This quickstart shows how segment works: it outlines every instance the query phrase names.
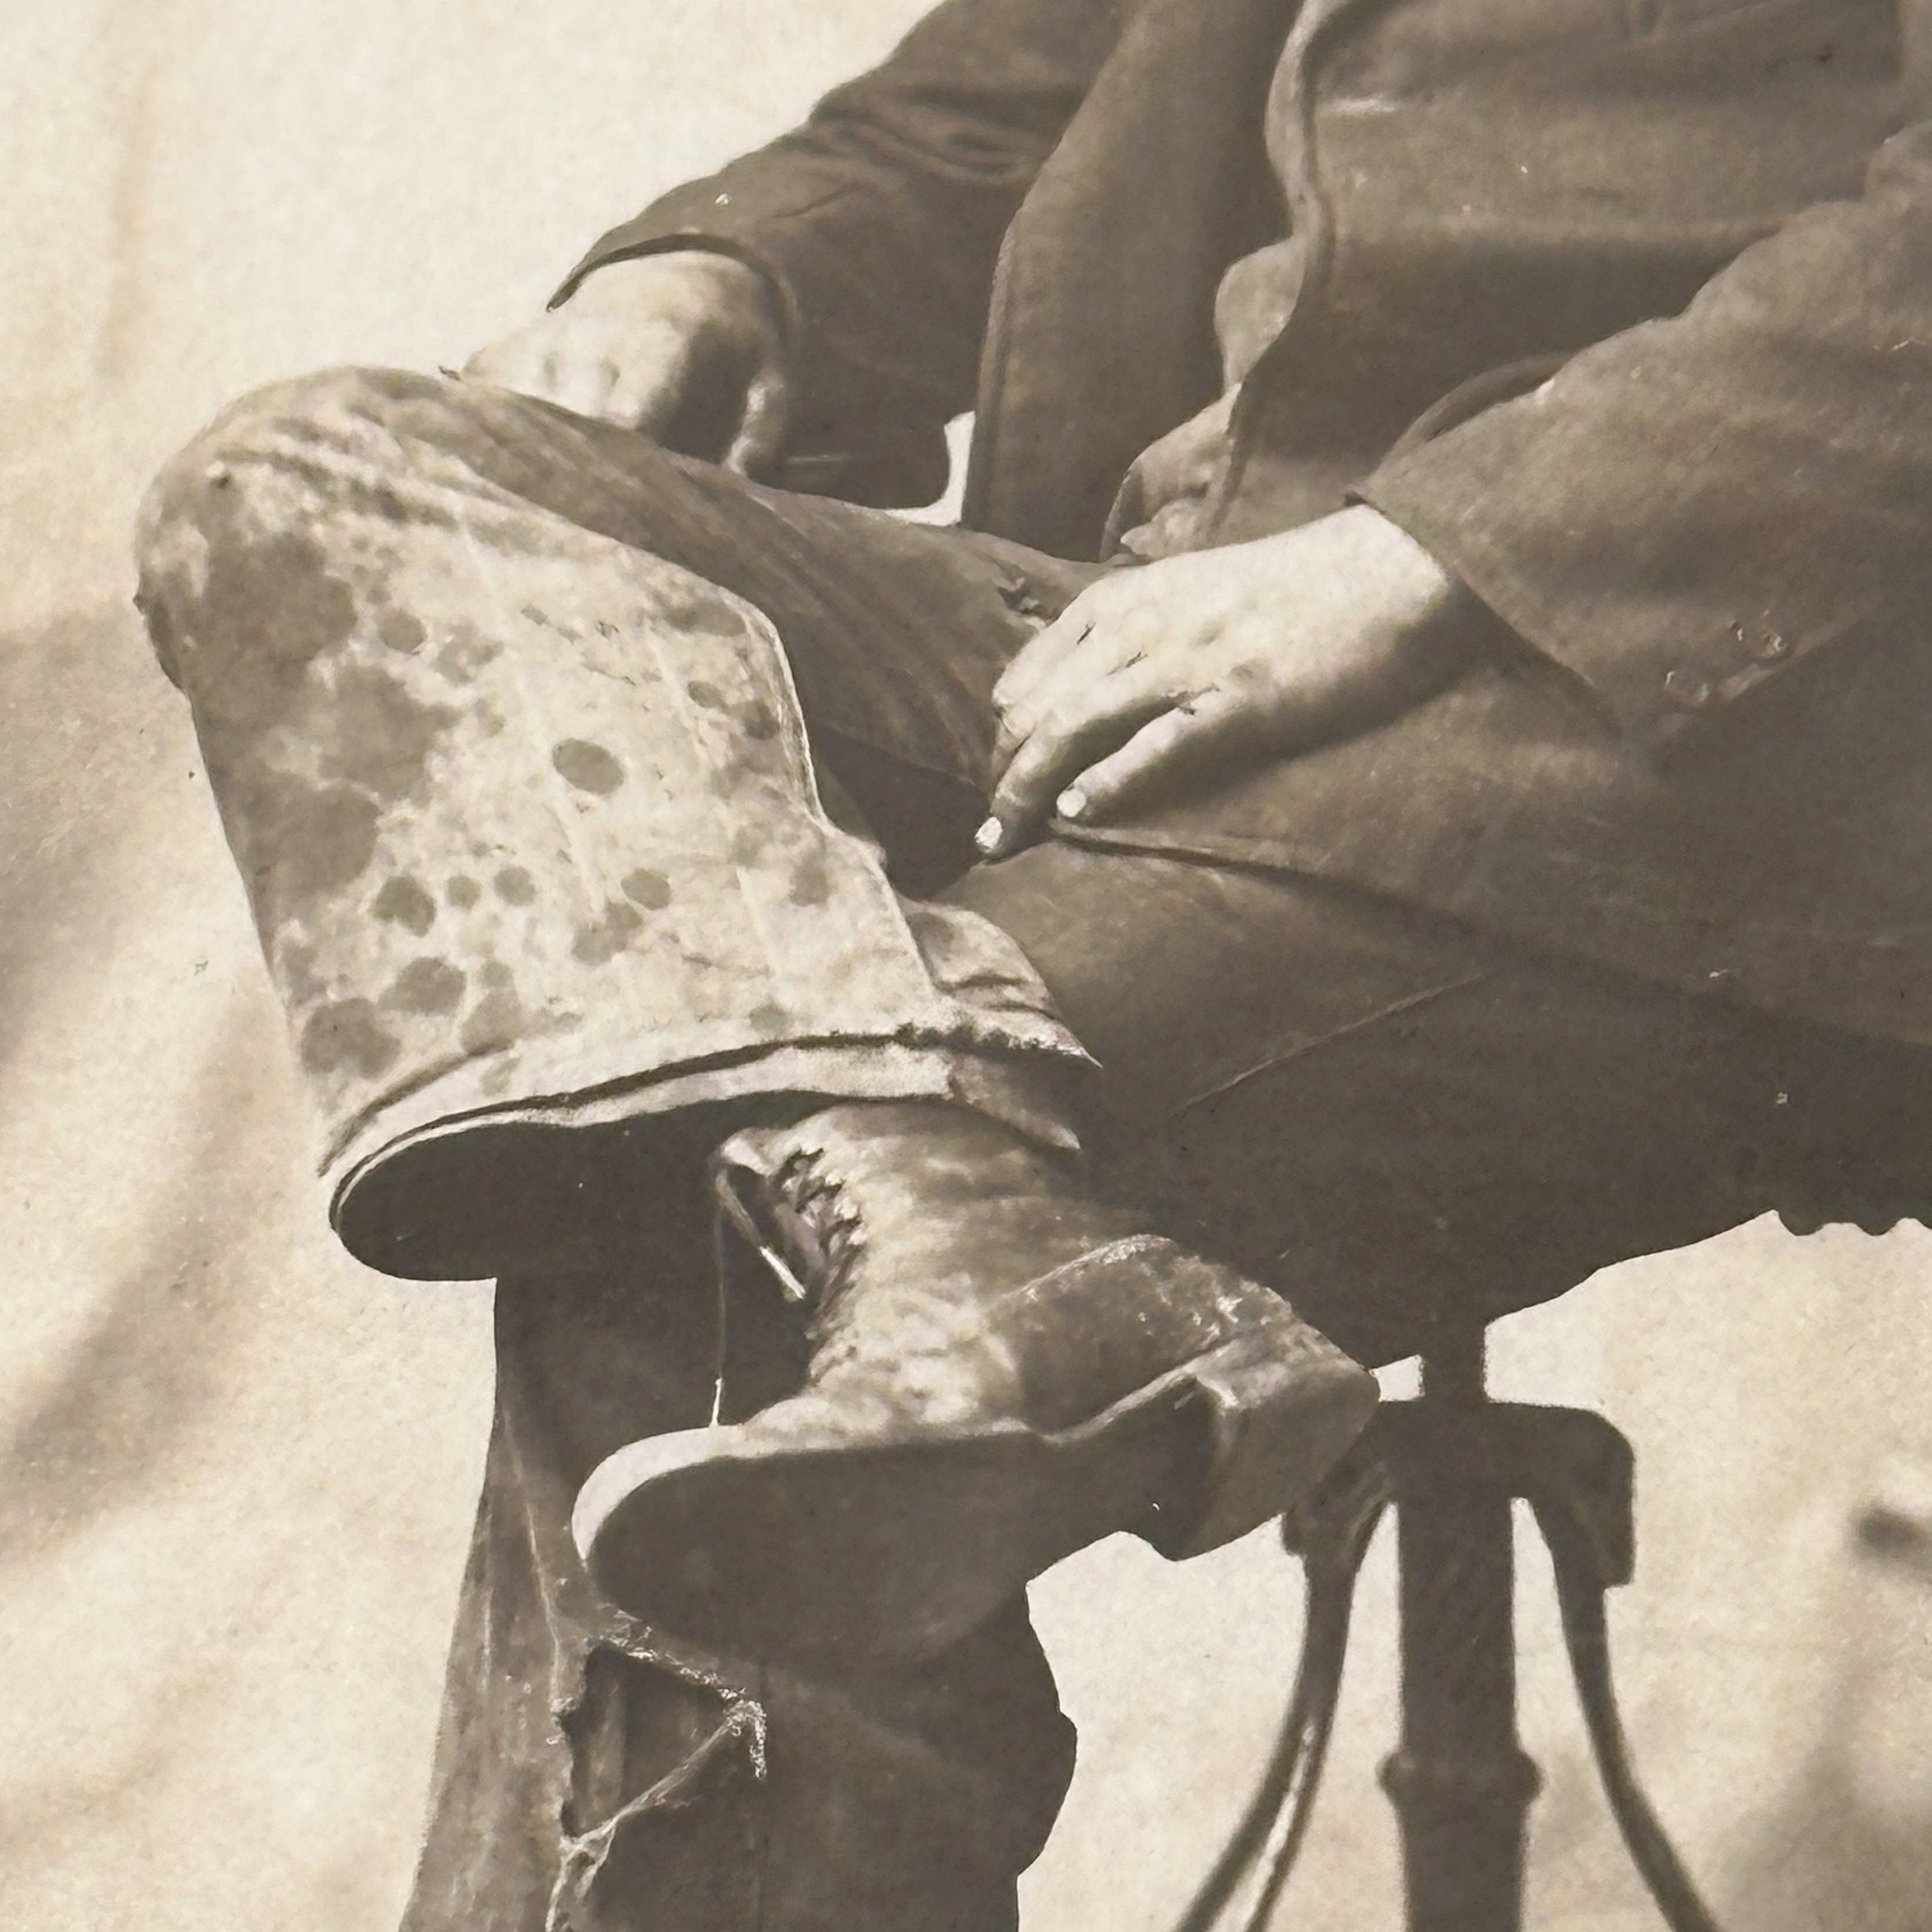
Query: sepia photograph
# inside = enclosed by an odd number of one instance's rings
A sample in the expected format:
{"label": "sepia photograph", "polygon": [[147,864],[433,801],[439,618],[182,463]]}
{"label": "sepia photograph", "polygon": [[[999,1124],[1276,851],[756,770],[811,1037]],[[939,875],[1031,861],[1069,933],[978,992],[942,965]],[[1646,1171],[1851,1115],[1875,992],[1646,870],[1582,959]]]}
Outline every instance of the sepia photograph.
{"label": "sepia photograph", "polygon": [[16,0],[0,38],[0,1926],[82,1932],[1932,1932],[1932,0]]}

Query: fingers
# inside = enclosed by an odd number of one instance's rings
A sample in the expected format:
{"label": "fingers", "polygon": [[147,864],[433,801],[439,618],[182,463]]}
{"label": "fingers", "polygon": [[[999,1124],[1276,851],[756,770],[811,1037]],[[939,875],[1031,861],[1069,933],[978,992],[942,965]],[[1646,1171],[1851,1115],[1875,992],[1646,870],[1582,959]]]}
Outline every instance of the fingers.
{"label": "fingers", "polygon": [[1114,752],[1152,719],[1190,696],[1200,665],[1198,651],[1211,632],[1196,616],[1186,622],[1155,596],[1152,574],[1135,572],[1090,586],[1022,650],[995,687],[999,724],[992,760],[996,784],[978,844],[988,857],[1010,852],[1036,832],[1058,793],[1088,765]]}
{"label": "fingers", "polygon": [[1046,712],[1006,763],[989,801],[988,817],[976,838],[980,850],[988,858],[1004,856],[1034,835],[1050,812],[1056,796],[1079,773],[1113,750],[1172,704],[1172,698],[1152,682],[1127,674],[1088,686],[1077,700]]}
{"label": "fingers", "polygon": [[1167,802],[1191,776],[1222,759],[1242,736],[1247,716],[1234,694],[1217,690],[1160,714],[1142,728],[1124,745],[1078,773],[1056,799],[1055,810],[1059,816],[1076,822],[1103,820],[1131,805],[1142,808]]}
{"label": "fingers", "polygon": [[1024,707],[1032,694],[1095,632],[1104,614],[1104,582],[1082,592],[1054,620],[1035,634],[1009,664],[994,686],[992,696],[995,708],[1003,713]]}
{"label": "fingers", "polygon": [[991,768],[996,776],[1005,770],[1015,754],[1052,707],[1050,694],[1096,683],[1104,671],[1099,665],[1088,665],[1088,676],[1079,676],[1080,668],[1086,664],[1094,634],[1091,626],[1083,626],[1076,632],[1056,640],[1060,647],[1052,660],[1036,671],[1017,694],[997,690],[994,697],[998,720]]}
{"label": "fingers", "polygon": [[1000,770],[1040,717],[1078,701],[1078,694],[1144,660],[1160,630],[1157,615],[1130,605],[1115,609],[1090,591],[1031,640],[1010,664],[995,687],[992,698],[1000,722],[994,757],[994,770]]}
{"label": "fingers", "polygon": [[1166,629],[1162,613],[1130,603],[1115,613],[1097,612],[1091,626],[1083,625],[1057,657],[1000,712],[992,760],[995,776],[1004,771],[1042,719],[1081,716],[1088,710],[1103,686],[1112,702],[1125,702],[1122,680],[1130,680],[1138,693],[1172,701],[1191,688],[1198,674],[1198,638],[1178,641]]}
{"label": "fingers", "polygon": [[492,346],[472,357],[463,370],[464,376],[553,404],[586,416],[607,416],[619,373],[608,358],[564,342],[524,338]]}
{"label": "fingers", "polygon": [[685,332],[668,324],[647,324],[620,331],[606,319],[596,316],[552,319],[478,352],[464,368],[464,375],[544,400],[581,415],[652,434],[668,423],[689,382],[693,348]]}
{"label": "fingers", "polygon": [[461,376],[528,394],[544,394],[548,354],[527,332],[486,346],[470,357],[462,368]]}
{"label": "fingers", "polygon": [[560,357],[549,372],[550,383],[546,399],[581,416],[602,420],[622,421],[612,408],[620,373],[615,364],[602,356],[586,356],[580,357]]}
{"label": "fingers", "polygon": [[991,813],[976,841],[984,857],[1005,856],[1032,834],[1050,811],[1070,821],[1100,821],[1130,806],[1144,809],[1169,800],[1191,778],[1225,760],[1252,735],[1256,717],[1236,690],[1218,688],[1171,702],[1149,686],[1136,699],[1123,695],[1079,724],[1038,731],[1018,751],[994,796]]}
{"label": "fingers", "polygon": [[714,253],[676,250],[608,264],[589,277],[562,306],[472,357],[464,374],[640,433],[682,452],[768,474],[777,462],[784,418],[784,385],[778,370],[784,344],[775,296],[759,272]]}
{"label": "fingers", "polygon": [[597,408],[585,412],[660,440],[676,414],[683,390],[681,368],[659,360],[614,369],[612,385]]}
{"label": "fingers", "polygon": [[686,332],[662,322],[629,328],[622,337],[602,340],[587,332],[562,380],[568,392],[553,398],[567,407],[655,436],[669,425],[690,382],[693,347]]}

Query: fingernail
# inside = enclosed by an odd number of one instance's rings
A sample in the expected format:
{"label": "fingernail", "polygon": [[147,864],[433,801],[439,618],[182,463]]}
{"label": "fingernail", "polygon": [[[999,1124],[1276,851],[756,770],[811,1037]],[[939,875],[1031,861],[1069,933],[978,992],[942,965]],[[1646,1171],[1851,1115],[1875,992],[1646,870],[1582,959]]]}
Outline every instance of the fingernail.
{"label": "fingernail", "polygon": [[1088,809],[1089,802],[1086,793],[1077,788],[1069,788],[1060,795],[1056,802],[1056,812],[1061,818],[1070,820],[1080,818]]}
{"label": "fingernail", "polygon": [[990,856],[998,851],[1004,841],[1004,829],[997,816],[987,818],[974,834],[974,844],[981,854]]}

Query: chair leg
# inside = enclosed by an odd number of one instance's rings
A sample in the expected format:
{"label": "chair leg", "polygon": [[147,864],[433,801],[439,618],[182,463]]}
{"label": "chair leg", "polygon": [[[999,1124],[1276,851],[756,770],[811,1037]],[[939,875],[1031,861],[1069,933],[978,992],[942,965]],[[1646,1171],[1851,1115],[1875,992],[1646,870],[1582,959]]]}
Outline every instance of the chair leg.
{"label": "chair leg", "polygon": [[1634,1558],[1630,1444],[1603,1417],[1585,1411],[1490,1402],[1484,1392],[1480,1346],[1425,1367],[1422,1399],[1384,1407],[1343,1466],[1283,1532],[1306,1563],[1307,1615],[1292,1702],[1261,1790],[1176,1932],[1262,1932],[1287,1881],[1305,1833],[1333,1727],[1357,1579],[1373,1530],[1390,1506],[1397,1513],[1403,1727],[1400,1747],[1382,1770],[1400,1818],[1409,1932],[1522,1932],[1527,1816],[1540,1780],[1516,1732],[1512,1504],[1527,1500],[1551,1552],[1563,1628],[1582,1712],[1611,1808],[1629,1852],[1672,1932],[1717,1932],[1712,1920],[1636,1780],[1615,1701],[1604,1603],[1609,1588],[1630,1580]]}
{"label": "chair leg", "polygon": [[1627,1848],[1671,1932],[1717,1932],[1716,1925],[1636,1778],[1616,1700],[1610,1657],[1606,1606],[1607,1582],[1598,1562],[1592,1540],[1568,1510],[1539,1498],[1536,1516],[1551,1554],[1562,1626],[1580,1701],[1608,1802]]}
{"label": "chair leg", "polygon": [[1400,1748],[1383,1766],[1382,1779],[1400,1818],[1409,1932],[1520,1932],[1527,1813],[1540,1780],[1516,1732],[1511,1494],[1460,1449],[1464,1438],[1444,1432],[1438,1455],[1404,1456],[1399,1480],[1398,1514],[1403,1730]]}
{"label": "chair leg", "polygon": [[1304,1556],[1306,1604],[1302,1646],[1291,1703],[1262,1782],[1244,1817],[1180,1922],[1176,1932],[1209,1932],[1234,1921],[1238,1896],[1251,1874],[1260,1874],[1250,1904],[1238,1916],[1243,1932],[1262,1932],[1291,1874],[1303,1843],[1323,1771],[1340,1690],[1357,1580],[1371,1539],[1389,1501],[1386,1475],[1378,1464],[1370,1464],[1352,1481],[1332,1485],[1310,1522],[1283,1526],[1292,1545]]}

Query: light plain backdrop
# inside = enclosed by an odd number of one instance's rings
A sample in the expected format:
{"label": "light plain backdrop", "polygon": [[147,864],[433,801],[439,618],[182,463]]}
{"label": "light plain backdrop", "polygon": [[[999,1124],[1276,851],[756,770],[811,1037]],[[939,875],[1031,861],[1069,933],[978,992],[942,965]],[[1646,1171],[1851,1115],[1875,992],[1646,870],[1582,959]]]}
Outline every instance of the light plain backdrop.
{"label": "light plain backdrop", "polygon": [[[881,52],[913,14],[907,0],[555,0],[540,8],[497,0],[16,0],[0,18],[0,1924],[55,1932],[386,1932],[407,1887],[446,1634],[488,1419],[487,1299],[481,1289],[401,1287],[353,1268],[328,1244],[285,1052],[178,700],[149,664],[126,604],[128,528],[144,476],[229,396],[262,380],[331,363],[448,364],[531,312],[589,238],[663,187],[778,129],[826,84]],[[1747,1932],[1922,1932],[1932,1918],[1932,1587],[1856,1556],[1850,1526],[1876,1489],[1911,1489],[1932,1456],[1932,1238],[1834,1232],[1801,1244],[1763,1222],[1692,1252],[1623,1268],[1500,1331],[1497,1379],[1510,1395],[1603,1406],[1640,1449],[1640,1579],[1615,1609],[1632,1730],[1658,1797],[1707,1886]],[[1298,1617],[1295,1574],[1264,1536],[1179,1571],[1130,1544],[1103,1546],[1042,1582],[1036,1606],[1084,1739],[1082,1772],[1060,1834],[1026,1886],[1027,1932],[1159,1932],[1238,1808],[1280,1708]],[[1328,1792],[1281,1924],[1340,1932],[1396,1922],[1395,1840],[1372,1770],[1394,1736],[1389,1551],[1372,1561]],[[1525,1731],[1550,1775],[1535,1819],[1534,1925],[1628,1932],[1652,1923],[1610,1841],[1563,1679],[1545,1567],[1524,1559]]]}

